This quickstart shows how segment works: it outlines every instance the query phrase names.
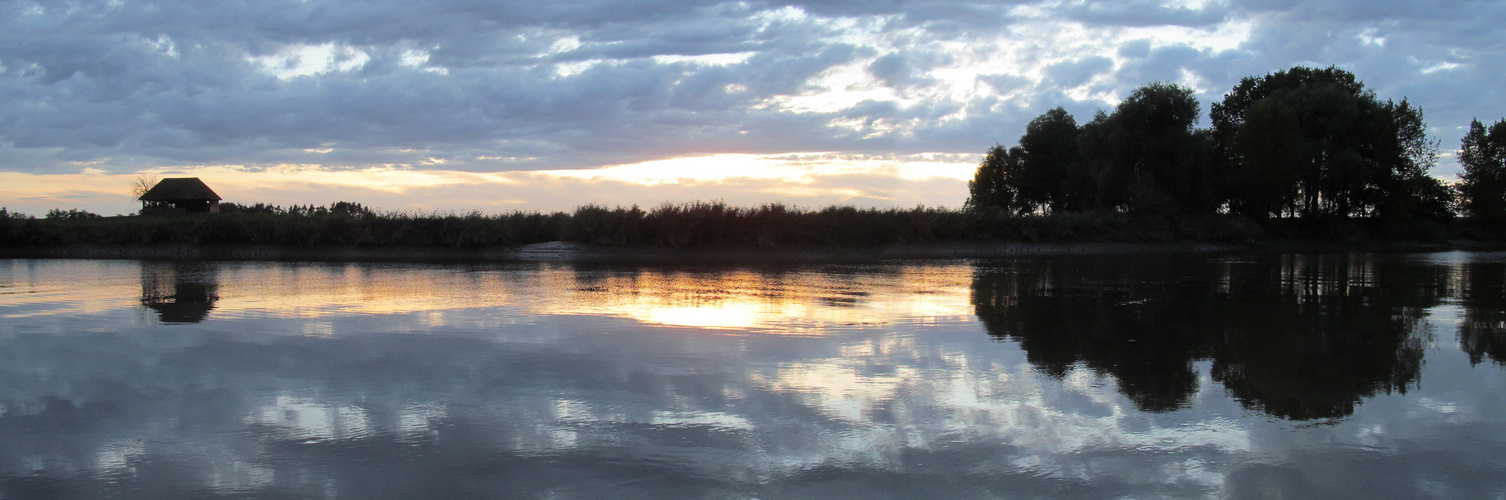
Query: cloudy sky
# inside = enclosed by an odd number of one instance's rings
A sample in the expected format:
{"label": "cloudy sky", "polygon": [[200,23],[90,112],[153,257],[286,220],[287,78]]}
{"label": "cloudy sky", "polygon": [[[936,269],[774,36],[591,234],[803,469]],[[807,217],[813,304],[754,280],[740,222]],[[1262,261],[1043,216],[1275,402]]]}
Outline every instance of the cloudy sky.
{"label": "cloudy sky", "polygon": [[[139,175],[202,177],[228,201],[323,204],[345,199],[391,210],[565,210],[588,203],[655,206],[662,202],[719,199],[738,204],[782,202],[811,208],[837,203],[867,206],[960,206],[980,153],[995,143],[1012,144],[1030,118],[1062,105],[1084,122],[1144,83],[1168,80],[1197,89],[1205,112],[1240,79],[1300,65],[1337,66],[1352,71],[1382,98],[1407,99],[1423,108],[1433,136],[1452,152],[1471,118],[1493,121],[1505,116],[1506,3],[1493,1],[1349,0],[1310,2],[1275,0],[908,2],[903,0],[715,1],[660,0],[527,2],[442,0],[200,2],[196,0],[0,1],[0,205],[34,214],[72,206],[111,215],[135,210],[128,184]],[[1451,179],[1458,167],[1446,156],[1433,173]]]}

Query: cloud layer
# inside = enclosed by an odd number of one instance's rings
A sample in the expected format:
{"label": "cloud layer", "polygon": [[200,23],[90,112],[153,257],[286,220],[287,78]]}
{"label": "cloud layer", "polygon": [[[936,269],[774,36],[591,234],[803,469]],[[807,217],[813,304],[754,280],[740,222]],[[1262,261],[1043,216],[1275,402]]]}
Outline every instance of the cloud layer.
{"label": "cloud layer", "polygon": [[[322,0],[233,3],[168,0],[3,2],[0,10],[0,171],[58,174],[94,169],[117,173],[223,164],[256,171],[276,166],[303,165],[332,170],[398,169],[491,172],[592,168],[698,155],[822,152],[844,155],[944,153],[972,154],[1015,139],[1031,117],[1060,104],[1084,120],[1146,82],[1169,81],[1195,86],[1206,109],[1241,78],[1301,64],[1349,68],[1383,98],[1407,98],[1422,107],[1445,151],[1455,149],[1469,119],[1506,117],[1506,98],[1493,91],[1506,76],[1506,37],[1497,28],[1506,21],[1506,5],[1490,1],[1306,2],[1263,0],[1144,2],[669,1],[493,2],[476,0],[339,2]],[[1454,165],[1446,158],[1438,173],[1451,174]]]}

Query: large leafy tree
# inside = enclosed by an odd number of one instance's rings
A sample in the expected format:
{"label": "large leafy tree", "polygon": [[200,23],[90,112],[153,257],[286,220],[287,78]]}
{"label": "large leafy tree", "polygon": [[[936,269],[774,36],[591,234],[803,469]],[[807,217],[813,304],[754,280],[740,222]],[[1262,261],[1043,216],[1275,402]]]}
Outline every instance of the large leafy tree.
{"label": "large leafy tree", "polygon": [[1101,114],[1083,128],[1082,155],[1095,175],[1102,205],[1131,211],[1168,214],[1211,212],[1216,204],[1213,180],[1208,166],[1212,151],[1211,136],[1194,129],[1200,106],[1191,88],[1167,83],[1154,83],[1136,89],[1108,115]]}
{"label": "large leafy tree", "polygon": [[1025,134],[1019,140],[1021,167],[1016,183],[1024,210],[1054,212],[1086,208],[1090,203],[1091,191],[1088,180],[1080,165],[1078,143],[1079,128],[1074,118],[1063,108],[1057,107],[1032,120],[1027,126]]}
{"label": "large leafy tree", "polygon": [[1213,133],[1230,181],[1229,202],[1233,210],[1256,217],[1285,214],[1346,217],[1370,215],[1396,217],[1417,213],[1446,199],[1446,188],[1425,173],[1437,157],[1437,145],[1427,139],[1421,110],[1406,102],[1381,101],[1350,73],[1337,67],[1320,68],[1297,67],[1260,77],[1247,77],[1212,108]]}
{"label": "large leafy tree", "polygon": [[1239,187],[1229,192],[1229,202],[1232,210],[1238,213],[1259,217],[1282,213],[1294,207],[1299,193],[1299,185],[1302,179],[1301,129],[1296,112],[1277,100],[1263,100],[1251,106],[1236,131],[1232,135],[1233,143],[1228,145],[1242,167],[1230,170],[1230,185]]}
{"label": "large leafy tree", "polygon": [[1073,117],[1059,106],[1041,115],[1029,123],[1017,146],[1008,149],[998,144],[988,151],[969,185],[970,195],[968,206],[974,210],[992,206],[1018,214],[1060,211],[1080,208],[1086,204],[1081,198],[1091,198],[1091,193],[1077,160],[1078,154],[1077,140],[1079,129]]}
{"label": "large leafy tree", "polygon": [[1137,89],[1109,114],[1099,112],[1093,121],[1080,127],[1072,116],[1060,107],[1047,111],[1030,122],[1015,148],[996,146],[988,152],[970,185],[969,206],[975,209],[994,205],[1016,214],[1111,209],[1163,214],[1211,212],[1218,204],[1211,165],[1214,157],[1212,135],[1194,129],[1200,106],[1191,89],[1167,83],[1155,83]]}
{"label": "large leafy tree", "polygon": [[1493,222],[1506,221],[1506,118],[1487,127],[1477,119],[1472,121],[1469,131],[1463,139],[1457,157],[1462,169],[1458,186],[1462,207],[1467,214],[1478,219]]}
{"label": "large leafy tree", "polygon": [[1018,147],[1011,151],[997,144],[988,150],[975,173],[974,179],[968,182],[970,196],[965,205],[968,210],[979,211],[994,208],[1011,212],[1015,210],[1018,205],[1019,194],[1013,177],[1018,169],[1019,158],[1022,154]]}
{"label": "large leafy tree", "polygon": [[[1407,101],[1380,100],[1349,72],[1336,68],[1297,67],[1260,77],[1245,78],[1211,111],[1212,130],[1195,129],[1200,108],[1193,89],[1169,83],[1153,83],[1136,89],[1109,113],[1102,111],[1081,127],[1063,108],[1052,109],[1031,121],[1016,147],[991,149],[971,185],[970,207],[996,206],[1013,213],[1041,213],[1106,209],[1169,216],[1212,213],[1225,206],[1232,212],[1259,218],[1278,216],[1370,217],[1402,222],[1418,218],[1441,219],[1452,216],[1453,190],[1426,173],[1438,157],[1438,142],[1429,139],[1421,110]],[[1479,174],[1483,186],[1490,183],[1487,174]]]}
{"label": "large leafy tree", "polygon": [[1438,161],[1440,142],[1427,136],[1422,110],[1404,99],[1399,103],[1388,100],[1382,107],[1381,122],[1383,126],[1379,131],[1382,138],[1377,156],[1381,160],[1380,178],[1365,201],[1374,204],[1376,216],[1396,221],[1420,218],[1439,220],[1453,217],[1455,193],[1438,179],[1428,174],[1428,170]]}

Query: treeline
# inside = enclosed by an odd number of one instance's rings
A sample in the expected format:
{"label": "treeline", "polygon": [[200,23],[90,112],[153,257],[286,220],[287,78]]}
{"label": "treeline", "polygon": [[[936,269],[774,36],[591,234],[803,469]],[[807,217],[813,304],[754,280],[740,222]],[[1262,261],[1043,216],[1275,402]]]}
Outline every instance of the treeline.
{"label": "treeline", "polygon": [[[44,217],[48,219],[94,219],[101,218],[101,215],[83,210],[75,209],[64,210],[60,209],[52,209]],[[31,216],[23,213],[9,211],[7,207],[0,207],[0,221],[35,219]]]}
{"label": "treeline", "polygon": [[1482,222],[1506,215],[1506,161],[1506,124],[1485,128],[1476,121],[1460,155],[1465,171],[1459,186],[1450,186],[1427,174],[1439,156],[1440,144],[1428,138],[1422,110],[1406,101],[1381,100],[1350,73],[1334,67],[1322,69],[1299,67],[1258,77],[1246,77],[1210,110],[1211,128],[1196,128],[1201,106],[1190,88],[1158,82],[1136,89],[1111,112],[1099,111],[1091,121],[1080,125],[1064,108],[1051,109],[1030,122],[1014,147],[993,146],[969,184],[968,211],[998,211],[1015,215],[1097,212],[1127,213],[1169,218],[1226,214],[1250,219],[1268,228],[1316,234],[1335,226],[1359,227],[1388,236],[1442,235],[1460,211]]}
{"label": "treeline", "polygon": [[220,213],[255,214],[263,214],[293,216],[298,217],[322,217],[332,215],[347,218],[371,218],[377,215],[374,210],[359,203],[344,201],[338,201],[326,207],[311,205],[291,205],[287,207],[263,203],[245,205],[228,202],[220,203]]}
{"label": "treeline", "polygon": [[1258,228],[1222,217],[1191,218],[1173,226],[1163,219],[1120,213],[1075,214],[1023,217],[936,208],[882,209],[834,206],[813,210],[774,204],[740,208],[720,202],[667,203],[651,209],[583,205],[572,212],[516,212],[501,214],[376,212],[357,203],[339,202],[327,206],[221,205],[222,213],[151,216],[32,218],[0,210],[0,243],[8,246],[204,244],[266,244],[297,247],[329,245],[446,247],[459,248],[512,247],[550,241],[568,241],[608,246],[722,247],[868,246],[890,244],[981,241],[1048,241],[1052,242],[1209,240],[1242,241],[1256,235]]}

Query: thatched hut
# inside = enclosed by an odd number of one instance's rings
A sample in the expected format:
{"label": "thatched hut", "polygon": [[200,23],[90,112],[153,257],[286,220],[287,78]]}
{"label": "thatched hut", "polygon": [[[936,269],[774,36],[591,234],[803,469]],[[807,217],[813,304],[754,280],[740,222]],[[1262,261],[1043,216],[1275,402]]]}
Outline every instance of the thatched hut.
{"label": "thatched hut", "polygon": [[138,199],[143,202],[142,215],[198,213],[218,213],[221,197],[196,177],[163,179]]}

